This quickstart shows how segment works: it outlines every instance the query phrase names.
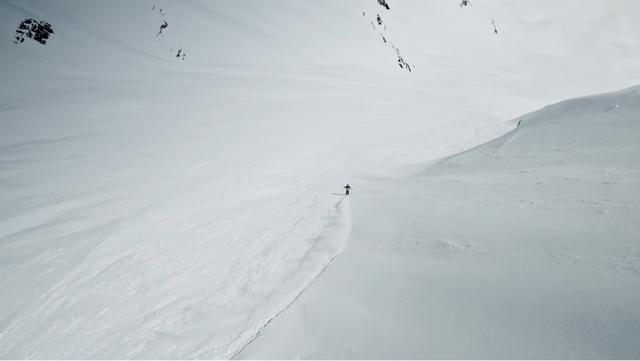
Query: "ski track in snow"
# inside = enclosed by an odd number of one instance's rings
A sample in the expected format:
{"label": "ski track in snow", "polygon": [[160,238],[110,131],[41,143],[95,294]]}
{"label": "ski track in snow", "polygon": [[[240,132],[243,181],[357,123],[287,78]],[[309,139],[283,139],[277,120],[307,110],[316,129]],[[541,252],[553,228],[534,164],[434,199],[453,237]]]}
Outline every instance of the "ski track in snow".
{"label": "ski track in snow", "polygon": [[[640,191],[639,169],[640,100],[635,87],[617,92],[570,100],[528,115],[517,129],[480,147],[449,157],[405,177],[360,181],[361,194],[355,200],[353,227],[349,247],[311,288],[236,358],[286,359],[291,358],[328,359],[356,358],[493,359],[544,358],[634,358],[640,351],[634,336],[640,331],[640,282],[640,246],[637,241]],[[614,115],[608,109],[611,101],[619,104]],[[610,121],[619,117],[630,119],[623,123]]]}
{"label": "ski track in snow", "polygon": [[[318,252],[325,254],[326,261],[320,263],[314,259],[320,257],[305,257],[303,261],[300,265],[301,270],[308,267],[318,268],[318,272],[304,272],[298,273],[303,275],[315,274],[312,278],[297,291],[294,298],[278,311],[270,317],[258,328],[249,337],[242,345],[228,354],[226,354],[221,358],[232,358],[240,353],[257,338],[269,325],[274,320],[295,303],[305,291],[317,281],[331,264],[345,246],[351,227],[351,217],[348,198],[344,198],[336,203],[336,214],[330,220],[329,224],[318,237],[316,241],[316,245],[307,253],[312,254]],[[334,252],[327,250],[316,250],[322,239],[329,240],[333,239],[337,246]]]}

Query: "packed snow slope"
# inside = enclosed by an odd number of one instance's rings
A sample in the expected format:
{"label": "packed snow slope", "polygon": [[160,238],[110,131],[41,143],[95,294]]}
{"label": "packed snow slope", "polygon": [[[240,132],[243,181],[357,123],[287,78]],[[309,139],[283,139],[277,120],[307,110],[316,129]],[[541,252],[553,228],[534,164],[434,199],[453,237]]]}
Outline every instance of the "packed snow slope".
{"label": "packed snow slope", "polygon": [[301,297],[240,354],[239,358],[326,358],[493,359],[637,359],[640,355],[637,337],[640,331],[640,151],[640,86],[622,92],[565,101],[518,119],[519,127],[506,135],[480,147],[446,159],[408,178],[363,181],[350,198],[354,220],[347,248]]}
{"label": "packed snow slope", "polygon": [[[0,0],[0,295],[0,358],[225,358],[236,354],[308,287],[347,244],[351,222],[360,215],[331,193],[350,181],[359,189],[359,178],[388,176],[401,167],[444,157],[496,138],[514,126],[504,121],[563,98],[627,87],[640,82],[640,3],[636,1],[476,1],[462,8],[457,1],[389,1],[389,11],[376,1],[320,1],[88,0]],[[30,38],[14,43],[20,25],[29,20],[33,24],[50,23],[53,32],[43,45]]]}

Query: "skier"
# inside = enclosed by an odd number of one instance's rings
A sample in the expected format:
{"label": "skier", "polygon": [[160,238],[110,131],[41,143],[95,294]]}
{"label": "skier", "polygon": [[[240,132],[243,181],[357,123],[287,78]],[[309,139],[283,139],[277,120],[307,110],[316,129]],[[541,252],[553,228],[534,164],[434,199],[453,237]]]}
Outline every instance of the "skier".
{"label": "skier", "polygon": [[346,192],[345,191],[345,195],[349,195],[350,193],[350,191],[352,187],[348,184],[344,187]]}

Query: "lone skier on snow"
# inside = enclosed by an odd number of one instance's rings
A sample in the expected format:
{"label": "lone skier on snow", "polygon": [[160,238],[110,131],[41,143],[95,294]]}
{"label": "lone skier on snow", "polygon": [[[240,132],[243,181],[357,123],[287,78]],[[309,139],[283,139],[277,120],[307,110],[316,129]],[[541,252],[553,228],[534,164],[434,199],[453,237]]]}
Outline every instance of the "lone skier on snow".
{"label": "lone skier on snow", "polygon": [[352,187],[348,184],[344,187],[345,189],[345,195],[349,195],[350,193],[350,191]]}

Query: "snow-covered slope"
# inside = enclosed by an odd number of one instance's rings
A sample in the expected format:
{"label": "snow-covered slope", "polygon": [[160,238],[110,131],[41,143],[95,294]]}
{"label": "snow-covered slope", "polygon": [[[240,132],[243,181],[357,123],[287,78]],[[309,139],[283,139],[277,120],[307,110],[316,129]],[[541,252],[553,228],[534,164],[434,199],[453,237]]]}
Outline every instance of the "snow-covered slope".
{"label": "snow-covered slope", "polygon": [[[345,246],[351,218],[348,206],[333,195],[343,184],[367,176],[393,175],[397,168],[443,157],[490,140],[513,127],[503,121],[563,98],[625,87],[640,82],[640,3],[633,1],[474,1],[472,6],[458,7],[458,2],[390,1],[389,11],[374,1],[230,1],[170,0],[58,1],[1,0],[0,9],[0,289],[0,356],[21,358],[92,357],[229,357],[246,345],[268,321],[289,305]],[[14,45],[15,29],[27,18],[49,22],[55,32],[44,46],[29,39]],[[399,56],[411,66],[412,72],[398,66]]]}
{"label": "snow-covered slope", "polygon": [[519,119],[520,126],[506,135],[480,147],[449,158],[409,178],[365,181],[352,196],[353,228],[348,247],[312,287],[238,356],[245,358],[411,358],[461,359],[598,358],[610,359],[637,358],[640,353],[637,336],[640,332],[640,225],[640,86],[617,93],[576,99],[553,105]]}

